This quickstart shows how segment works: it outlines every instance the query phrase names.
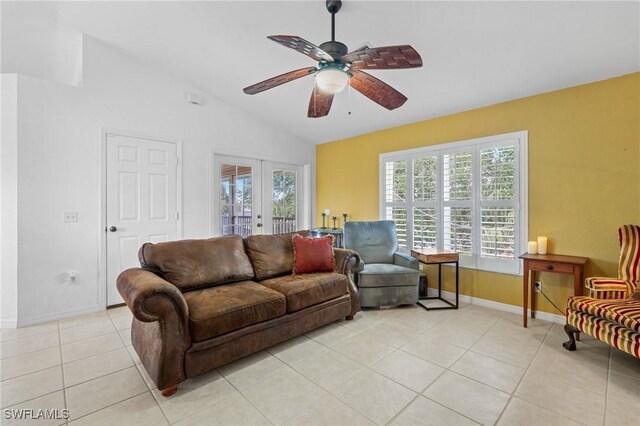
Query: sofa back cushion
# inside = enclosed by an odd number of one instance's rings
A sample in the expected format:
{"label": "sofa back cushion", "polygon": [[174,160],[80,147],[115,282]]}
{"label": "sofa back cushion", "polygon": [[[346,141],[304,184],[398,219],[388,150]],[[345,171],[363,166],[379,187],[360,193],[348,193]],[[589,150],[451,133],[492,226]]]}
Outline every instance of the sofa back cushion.
{"label": "sofa back cushion", "polygon": [[246,250],[254,269],[256,278],[259,281],[292,273],[294,260],[292,236],[296,234],[306,237],[313,235],[310,231],[298,231],[294,233],[290,233],[270,235],[253,235],[245,238],[245,242]]}
{"label": "sofa back cushion", "polygon": [[139,251],[139,260],[142,267],[156,273],[183,291],[187,291],[232,282],[252,279],[255,274],[245,251],[242,239],[239,235],[229,235],[210,239],[173,241],[154,244],[145,242]]}

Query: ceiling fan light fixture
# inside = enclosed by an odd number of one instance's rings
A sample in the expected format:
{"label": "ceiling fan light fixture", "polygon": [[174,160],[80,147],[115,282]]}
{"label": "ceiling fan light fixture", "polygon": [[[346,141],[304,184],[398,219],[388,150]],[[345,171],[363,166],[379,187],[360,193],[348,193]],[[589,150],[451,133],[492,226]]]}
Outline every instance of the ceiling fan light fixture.
{"label": "ceiling fan light fixture", "polygon": [[318,88],[325,93],[334,94],[339,92],[345,88],[349,80],[349,74],[338,68],[331,67],[320,70],[316,74],[315,80]]}

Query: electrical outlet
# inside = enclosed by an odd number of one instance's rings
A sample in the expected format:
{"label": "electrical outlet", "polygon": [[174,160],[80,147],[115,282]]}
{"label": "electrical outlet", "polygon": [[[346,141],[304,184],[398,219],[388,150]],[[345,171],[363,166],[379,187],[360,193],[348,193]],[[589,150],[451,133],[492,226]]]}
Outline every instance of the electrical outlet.
{"label": "electrical outlet", "polygon": [[539,281],[535,281],[534,283],[535,291],[537,292],[541,292],[541,282]]}
{"label": "electrical outlet", "polygon": [[64,223],[77,223],[78,221],[78,212],[64,212]]}

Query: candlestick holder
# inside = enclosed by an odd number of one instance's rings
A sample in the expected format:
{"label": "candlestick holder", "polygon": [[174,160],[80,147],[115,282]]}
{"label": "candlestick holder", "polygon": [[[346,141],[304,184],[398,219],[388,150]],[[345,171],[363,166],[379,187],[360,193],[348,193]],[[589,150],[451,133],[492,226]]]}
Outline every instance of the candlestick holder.
{"label": "candlestick holder", "polygon": [[333,216],[332,218],[333,222],[333,228],[331,229],[336,230],[337,228],[336,226],[337,216]]}
{"label": "candlestick holder", "polygon": [[322,219],[322,225],[321,229],[326,229],[326,227],[325,220],[327,215],[325,215],[327,214],[323,212],[321,213]]}
{"label": "candlestick holder", "polygon": [[344,225],[347,221],[348,214],[346,213],[344,213],[342,214],[343,218],[343,227],[344,229]]}

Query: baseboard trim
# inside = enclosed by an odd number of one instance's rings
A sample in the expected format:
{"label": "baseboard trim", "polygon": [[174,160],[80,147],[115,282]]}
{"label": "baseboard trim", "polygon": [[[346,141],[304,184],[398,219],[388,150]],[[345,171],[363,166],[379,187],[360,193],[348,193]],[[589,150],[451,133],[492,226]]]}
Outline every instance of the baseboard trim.
{"label": "baseboard trim", "polygon": [[20,328],[50,321],[57,320],[84,314],[96,312],[103,310],[98,304],[70,310],[51,313],[18,320],[17,323],[17,327],[7,327],[10,328]]}
{"label": "baseboard trim", "polygon": [[0,328],[14,329],[17,328],[17,321],[15,320],[0,320]]}
{"label": "baseboard trim", "polygon": [[[466,303],[512,313],[522,315],[522,307],[470,296],[461,294],[459,296],[459,302]],[[536,319],[540,319],[551,322],[561,324],[566,324],[566,317],[562,315],[553,314],[541,311],[536,311]],[[449,300],[455,300],[455,293],[446,291],[442,291],[443,296]],[[437,296],[437,289],[432,288],[428,288],[428,296]],[[531,310],[528,308],[528,315],[530,315]]]}

